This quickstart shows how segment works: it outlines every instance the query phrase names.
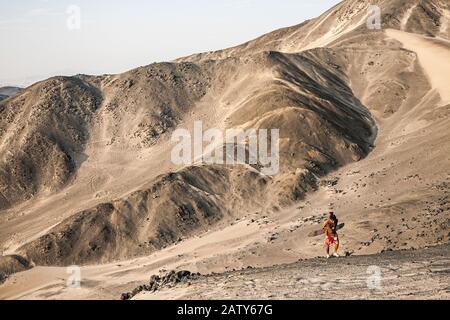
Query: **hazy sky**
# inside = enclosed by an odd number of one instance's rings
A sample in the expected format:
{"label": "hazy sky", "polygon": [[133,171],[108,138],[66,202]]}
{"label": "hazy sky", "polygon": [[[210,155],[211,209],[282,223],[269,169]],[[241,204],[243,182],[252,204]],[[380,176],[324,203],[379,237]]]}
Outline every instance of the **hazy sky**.
{"label": "hazy sky", "polygon": [[275,29],[300,23],[307,19],[315,17],[340,1],[338,0],[154,0],[22,0],[17,1],[0,0],[0,85],[23,85],[55,75],[119,73],[143,65],[159,61],[166,61],[190,54],[224,48],[240,44]]}

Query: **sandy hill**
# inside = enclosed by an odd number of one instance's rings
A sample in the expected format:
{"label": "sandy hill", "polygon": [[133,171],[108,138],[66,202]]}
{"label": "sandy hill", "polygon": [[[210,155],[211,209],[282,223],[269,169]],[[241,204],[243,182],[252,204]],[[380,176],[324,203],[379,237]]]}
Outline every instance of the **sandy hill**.
{"label": "sandy hill", "polygon": [[232,56],[240,56],[270,50],[292,53],[320,47],[357,47],[367,48],[368,43],[379,32],[368,32],[367,25],[368,18],[373,15],[373,11],[369,11],[369,6],[378,6],[381,10],[381,25],[383,29],[394,29],[436,38],[449,40],[449,1],[439,0],[345,0],[327,11],[317,18],[306,21],[298,25],[274,31],[239,46],[219,51],[196,54],[189,57],[179,59],[179,61],[198,61],[212,59],[219,59]]}
{"label": "sandy hill", "polygon": [[[366,25],[369,1],[346,0],[319,17],[296,26],[279,30],[234,48],[182,58],[174,62],[153,64],[118,75],[57,77],[36,84],[0,104],[0,245],[5,256],[17,253],[40,266],[61,266],[73,264],[105,265],[88,267],[91,277],[132,274],[113,278],[123,286],[161,267],[186,267],[205,272],[252,266],[266,266],[315,256],[322,253],[322,239],[307,237],[323,221],[323,212],[332,207],[347,224],[341,235],[344,247],[355,254],[370,254],[389,249],[404,249],[448,242],[449,203],[449,132],[450,98],[447,91],[450,51],[449,6],[447,1],[397,0],[374,1],[382,8],[382,30],[369,30]],[[196,120],[202,120],[205,127],[230,128],[280,128],[280,173],[273,177],[263,175],[257,167],[212,165],[176,166],[170,162],[171,134],[177,128],[191,129]],[[27,272],[42,278],[20,288],[6,284],[0,291],[0,295],[13,297],[43,286],[42,281],[57,281],[47,268],[36,268]],[[116,271],[111,263],[125,260]]]}

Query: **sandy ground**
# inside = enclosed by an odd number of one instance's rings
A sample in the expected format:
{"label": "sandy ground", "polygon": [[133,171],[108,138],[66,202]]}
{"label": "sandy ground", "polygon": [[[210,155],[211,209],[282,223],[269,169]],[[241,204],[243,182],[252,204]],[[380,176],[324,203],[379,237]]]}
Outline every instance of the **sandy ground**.
{"label": "sandy ground", "polygon": [[260,269],[254,269],[207,276],[172,288],[165,288],[155,292],[144,292],[136,296],[135,300],[156,299],[222,299],[226,300],[265,299],[324,299],[328,300],[367,299],[450,299],[450,284],[449,280],[450,264],[450,245],[415,251],[386,252],[380,255],[325,259],[313,259],[292,264]]}

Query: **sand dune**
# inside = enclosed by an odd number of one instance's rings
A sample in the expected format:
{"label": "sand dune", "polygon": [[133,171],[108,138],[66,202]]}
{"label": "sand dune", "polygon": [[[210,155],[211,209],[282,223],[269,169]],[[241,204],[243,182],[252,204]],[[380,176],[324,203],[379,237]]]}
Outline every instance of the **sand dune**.
{"label": "sand dune", "polygon": [[387,35],[401,42],[405,48],[416,53],[418,57],[419,61],[431,83],[432,87],[438,91],[444,103],[450,103],[450,91],[448,85],[450,82],[450,42],[432,39],[417,35],[395,30],[386,30]]}

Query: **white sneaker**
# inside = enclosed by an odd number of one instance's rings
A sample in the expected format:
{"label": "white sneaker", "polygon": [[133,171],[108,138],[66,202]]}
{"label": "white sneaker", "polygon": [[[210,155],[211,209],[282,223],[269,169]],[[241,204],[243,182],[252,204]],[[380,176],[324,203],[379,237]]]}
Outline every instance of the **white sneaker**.
{"label": "white sneaker", "polygon": [[330,257],[330,255],[328,253],[326,256],[326,259],[329,259]]}
{"label": "white sneaker", "polygon": [[338,258],[339,257],[341,256],[337,253],[334,253],[333,256]]}

